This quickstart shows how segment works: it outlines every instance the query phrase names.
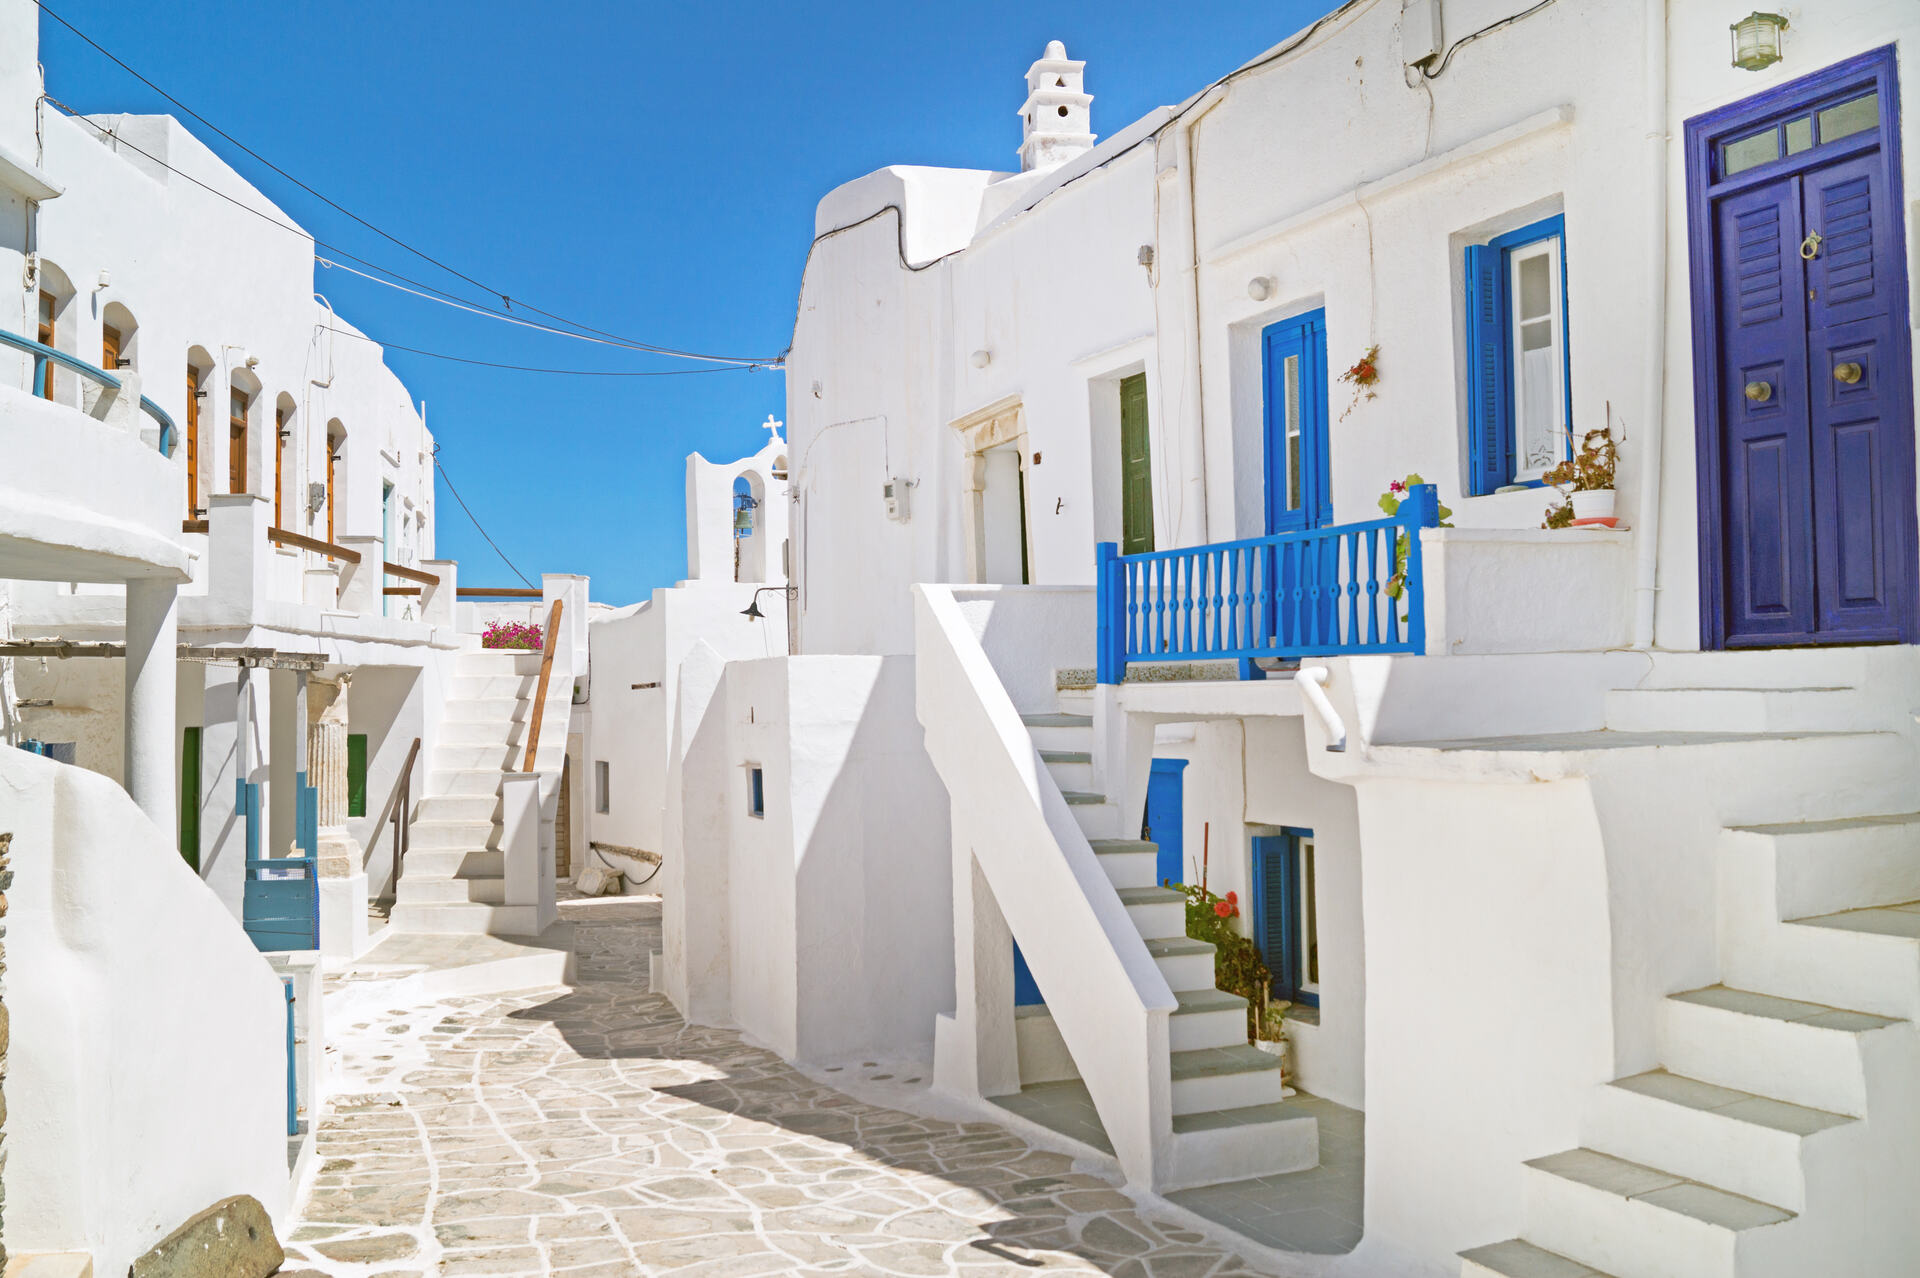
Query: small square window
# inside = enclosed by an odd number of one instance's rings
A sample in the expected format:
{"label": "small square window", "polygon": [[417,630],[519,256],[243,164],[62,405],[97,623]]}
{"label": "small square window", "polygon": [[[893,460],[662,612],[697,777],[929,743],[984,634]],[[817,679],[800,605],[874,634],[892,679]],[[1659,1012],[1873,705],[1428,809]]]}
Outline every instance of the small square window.
{"label": "small square window", "polygon": [[595,811],[600,814],[610,813],[610,770],[608,761],[598,760],[595,764]]}
{"label": "small square window", "polygon": [[747,772],[748,794],[748,815],[757,818],[764,818],[764,790],[763,769],[758,765],[749,765]]}

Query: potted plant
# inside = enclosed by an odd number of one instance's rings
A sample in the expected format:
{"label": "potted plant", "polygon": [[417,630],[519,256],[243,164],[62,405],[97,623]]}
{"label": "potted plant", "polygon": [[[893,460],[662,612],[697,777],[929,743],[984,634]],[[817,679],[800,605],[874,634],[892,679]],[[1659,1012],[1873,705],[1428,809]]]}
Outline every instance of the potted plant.
{"label": "potted plant", "polygon": [[1559,491],[1560,501],[1547,510],[1543,528],[1560,528],[1578,526],[1615,527],[1615,477],[1618,458],[1609,412],[1608,424],[1585,434],[1575,455],[1550,469],[1543,476],[1543,482]]}

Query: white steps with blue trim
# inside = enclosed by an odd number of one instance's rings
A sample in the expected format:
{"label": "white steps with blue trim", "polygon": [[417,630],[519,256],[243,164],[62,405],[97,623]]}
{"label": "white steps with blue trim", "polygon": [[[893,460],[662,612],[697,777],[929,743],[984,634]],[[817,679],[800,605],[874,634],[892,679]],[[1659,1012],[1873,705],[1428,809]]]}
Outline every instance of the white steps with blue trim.
{"label": "white steps with blue trim", "polygon": [[[1306,1169],[1318,1164],[1318,1120],[1285,1104],[1280,1059],[1247,1043],[1245,999],[1215,988],[1213,945],[1186,937],[1185,893],[1156,884],[1157,847],[1121,831],[1119,807],[1100,790],[1084,788],[1095,783],[1093,720],[1082,713],[1023,714],[1041,760],[1055,779],[1109,879],[1179,1004],[1169,1019],[1173,1160],[1178,1188]],[[1017,1009],[1015,1028],[1021,1080],[1025,1086],[1078,1078],[1078,1072],[1044,1004]]]}
{"label": "white steps with blue trim", "polygon": [[504,905],[505,891],[499,792],[503,776],[520,766],[542,654],[493,651],[459,655],[437,741],[427,767],[425,790],[411,814],[409,845],[389,922],[394,931],[415,933],[526,935],[536,929],[536,907]]}

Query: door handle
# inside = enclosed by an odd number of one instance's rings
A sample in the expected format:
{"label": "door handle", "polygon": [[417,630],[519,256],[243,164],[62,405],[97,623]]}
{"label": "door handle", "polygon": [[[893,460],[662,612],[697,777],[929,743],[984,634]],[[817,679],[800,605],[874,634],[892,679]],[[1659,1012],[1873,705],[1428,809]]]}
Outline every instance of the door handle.
{"label": "door handle", "polygon": [[1841,362],[1834,367],[1833,375],[1836,380],[1847,385],[1857,384],[1862,379],[1863,373],[1862,365],[1857,362]]}
{"label": "door handle", "polygon": [[1772,388],[1769,382],[1763,381],[1753,381],[1747,383],[1744,388],[1744,396],[1754,403],[1764,403],[1770,400],[1772,396]]}
{"label": "door handle", "polygon": [[1808,234],[1800,246],[1800,256],[1806,260],[1812,260],[1818,256],[1823,237],[1816,231]]}

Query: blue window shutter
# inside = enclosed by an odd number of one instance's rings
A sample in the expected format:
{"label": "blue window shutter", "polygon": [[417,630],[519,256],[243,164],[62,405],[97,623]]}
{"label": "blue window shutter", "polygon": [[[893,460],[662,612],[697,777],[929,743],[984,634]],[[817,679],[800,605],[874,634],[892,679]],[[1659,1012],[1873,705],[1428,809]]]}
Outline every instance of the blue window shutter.
{"label": "blue window shutter", "polygon": [[1468,372],[1468,423],[1469,493],[1485,495],[1511,482],[1514,471],[1514,448],[1508,367],[1508,313],[1503,252],[1493,247],[1475,245],[1466,248]]}

